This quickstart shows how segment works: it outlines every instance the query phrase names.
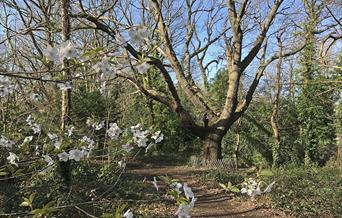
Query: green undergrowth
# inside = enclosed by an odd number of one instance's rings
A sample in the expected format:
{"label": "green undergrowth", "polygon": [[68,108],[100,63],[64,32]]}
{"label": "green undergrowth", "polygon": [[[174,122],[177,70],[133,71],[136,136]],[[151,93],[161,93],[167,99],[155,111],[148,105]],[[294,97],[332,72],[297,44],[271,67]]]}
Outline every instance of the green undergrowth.
{"label": "green undergrowth", "polygon": [[[61,179],[58,176],[57,169],[42,175],[31,176],[30,181],[17,179],[1,183],[2,187],[0,190],[0,215],[9,214],[5,217],[31,216],[33,210],[45,210],[47,217],[87,217],[86,212],[97,217],[114,217],[119,207],[125,210],[130,209],[134,211],[135,217],[155,217],[161,215],[153,208],[159,208],[159,210],[163,210],[168,207],[168,202],[166,202],[149,181],[152,178],[141,178],[140,176],[127,172],[121,173],[116,164],[93,163],[86,161],[81,161],[77,165],[73,166],[70,190],[66,190]],[[43,208],[49,206],[48,211]],[[43,217],[38,214],[37,217]]]}
{"label": "green undergrowth", "polygon": [[255,178],[259,181],[263,181],[268,184],[275,180],[276,182],[271,191],[267,196],[273,206],[282,210],[288,214],[297,217],[342,217],[342,209],[341,205],[342,199],[342,177],[341,171],[336,168],[328,167],[315,167],[317,166],[303,167],[293,166],[291,167],[287,167],[268,170],[257,171],[250,170],[213,170],[203,173],[201,177],[202,180],[213,180],[218,183],[226,183],[230,182],[238,187],[240,187],[245,178]]}
{"label": "green undergrowth", "polygon": [[275,206],[282,209],[286,212],[298,217],[342,217],[342,209],[341,205],[342,199],[342,178],[341,173],[338,169],[329,167],[300,167],[302,168],[295,167],[291,168],[286,168],[275,171],[274,177],[267,180],[275,180],[276,184],[273,192],[270,193],[270,198]]}

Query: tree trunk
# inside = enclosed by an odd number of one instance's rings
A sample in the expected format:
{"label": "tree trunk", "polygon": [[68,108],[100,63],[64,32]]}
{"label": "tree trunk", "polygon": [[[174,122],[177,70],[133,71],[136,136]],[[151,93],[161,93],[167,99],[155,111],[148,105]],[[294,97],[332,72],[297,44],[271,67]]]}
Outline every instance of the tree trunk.
{"label": "tree trunk", "polygon": [[279,101],[281,89],[281,76],[282,56],[282,43],[281,39],[282,31],[278,36],[278,49],[279,47],[278,56],[278,62],[276,68],[276,74],[275,89],[274,91],[275,93],[271,118],[271,127],[272,125],[274,143],[273,148],[273,167],[274,167],[278,166],[279,160],[280,139],[280,133],[278,125],[278,123]]}
{"label": "tree trunk", "polygon": [[337,157],[338,165],[341,171],[342,171],[342,138],[340,134],[337,138],[337,143],[338,149],[337,153],[338,151]]}
{"label": "tree trunk", "polygon": [[235,169],[238,169],[238,163],[240,147],[240,132],[237,132],[236,137],[236,146],[234,154],[235,158]]}
{"label": "tree trunk", "polygon": [[[61,102],[61,113],[60,136],[60,142],[63,143],[65,130],[67,126],[70,122],[71,97],[71,89],[67,89],[62,91]],[[64,42],[70,40],[70,31],[69,8],[69,0],[60,0],[61,7],[62,23],[62,41]],[[64,181],[66,187],[66,191],[69,191],[71,184],[71,164],[70,160],[65,162],[61,161],[59,163],[60,167],[61,175]],[[64,79],[68,79],[70,75],[69,69],[65,69],[62,73]],[[67,60],[63,60],[63,68],[68,68],[69,64]]]}
{"label": "tree trunk", "polygon": [[223,137],[217,134],[210,134],[205,138],[204,142],[205,148],[204,152],[204,156],[206,161],[213,161],[215,160],[222,159],[222,152],[221,145],[222,139]]}

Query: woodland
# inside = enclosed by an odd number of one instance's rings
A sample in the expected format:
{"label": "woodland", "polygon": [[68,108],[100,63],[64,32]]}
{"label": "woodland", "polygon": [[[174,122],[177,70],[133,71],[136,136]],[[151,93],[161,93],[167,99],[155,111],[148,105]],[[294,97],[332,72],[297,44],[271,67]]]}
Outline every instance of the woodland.
{"label": "woodland", "polygon": [[163,217],[342,217],[342,210],[342,9],[342,0],[63,0],[0,0],[0,217],[100,217],[104,218]]}

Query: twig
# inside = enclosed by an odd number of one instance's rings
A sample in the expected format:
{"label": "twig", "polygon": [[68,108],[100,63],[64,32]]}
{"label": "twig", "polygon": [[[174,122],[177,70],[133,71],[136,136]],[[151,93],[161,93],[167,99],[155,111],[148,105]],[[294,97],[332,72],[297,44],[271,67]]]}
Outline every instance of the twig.
{"label": "twig", "polygon": [[98,218],[98,217],[91,214],[90,214],[84,210],[77,206],[74,206],[76,209],[82,212],[88,216],[94,218]]}

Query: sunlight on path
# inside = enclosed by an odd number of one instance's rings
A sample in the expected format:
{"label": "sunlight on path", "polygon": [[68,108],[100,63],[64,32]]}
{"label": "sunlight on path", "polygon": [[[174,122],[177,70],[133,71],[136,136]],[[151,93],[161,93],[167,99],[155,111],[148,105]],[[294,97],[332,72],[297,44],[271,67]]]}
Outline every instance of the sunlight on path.
{"label": "sunlight on path", "polygon": [[192,189],[198,199],[192,212],[192,217],[218,217],[270,217],[287,217],[281,211],[271,208],[266,207],[259,203],[248,200],[241,199],[231,194],[227,193],[211,182],[201,182],[200,177],[202,170],[193,169],[185,166],[155,166],[149,165],[141,168],[130,170],[130,172],[143,176],[152,181],[153,176],[167,176],[178,179],[182,183],[187,183]]}

